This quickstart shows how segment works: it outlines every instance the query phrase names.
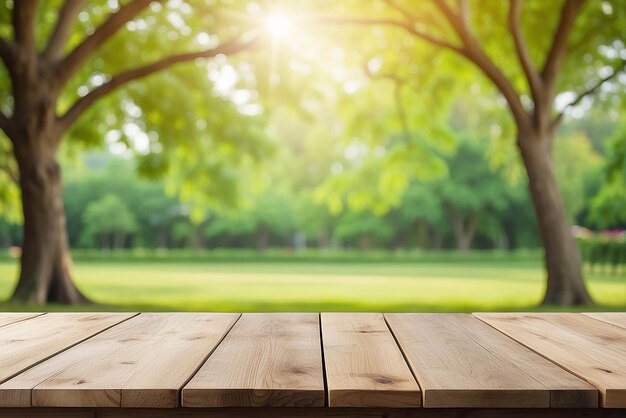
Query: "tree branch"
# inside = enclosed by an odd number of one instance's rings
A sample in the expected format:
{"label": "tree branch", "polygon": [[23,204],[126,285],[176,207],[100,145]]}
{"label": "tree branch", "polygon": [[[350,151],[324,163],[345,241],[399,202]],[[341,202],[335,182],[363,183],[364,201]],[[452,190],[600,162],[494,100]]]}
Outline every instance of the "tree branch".
{"label": "tree branch", "polygon": [[413,21],[417,21],[417,15],[415,14],[407,8],[397,3],[397,1],[393,0],[383,0],[384,3],[391,8],[395,10],[401,14],[408,20]]}
{"label": "tree branch", "polygon": [[57,73],[60,78],[61,85],[65,84],[71,77],[94,52],[123,26],[135,17],[150,4],[152,0],[132,0],[131,2],[120,7],[119,10],[113,13],[89,36],[80,44],[66,57],[60,62],[57,68]]}
{"label": "tree branch", "polygon": [[86,0],[65,0],[65,1],[58,14],[57,21],[43,53],[44,60],[51,61],[59,59],[62,55],[66,44],[72,32],[73,26],[80,11],[86,3]]}
{"label": "tree branch", "polygon": [[38,0],[22,0],[14,2],[12,20],[14,31],[14,35],[15,41],[21,48],[30,53],[36,53],[35,26],[38,4]]}
{"label": "tree branch", "polygon": [[[466,3],[462,4],[462,12],[466,17],[458,16],[452,11],[444,0],[434,0],[435,3],[460,38],[463,45],[458,46],[418,30],[410,23],[405,21],[394,19],[342,18],[320,18],[315,20],[321,23],[351,24],[362,25],[385,25],[398,27],[419,38],[434,45],[449,49],[465,57],[476,65],[494,84],[506,99],[519,129],[526,129],[530,122],[526,111],[517,92],[510,81],[480,47],[467,25],[469,13],[469,7]],[[389,4],[397,10],[402,11],[396,8],[393,0],[386,0],[385,3]]]}
{"label": "tree branch", "polygon": [[[179,63],[188,62],[200,58],[209,58],[221,54],[233,54],[253,47],[260,40],[260,36],[248,41],[243,41],[239,38],[233,39],[217,47],[211,49],[195,52],[179,54],[170,56],[141,67],[125,71],[114,76],[107,82],[96,88],[75,102],[67,112],[63,116],[59,118],[59,129],[61,129],[61,133],[65,132],[85,111],[99,99],[131,81],[140,79],[172,66]],[[61,138],[62,134],[57,137]]]}
{"label": "tree branch", "polygon": [[559,126],[563,119],[565,113],[568,109],[573,107],[577,105],[586,97],[594,94],[607,82],[613,79],[620,73],[626,70],[626,60],[621,60],[622,65],[621,68],[614,68],[613,73],[598,80],[588,88],[577,95],[571,102],[566,105],[560,113],[556,117],[552,124],[553,129]]}
{"label": "tree branch", "polygon": [[437,46],[452,50],[458,53],[462,53],[462,48],[446,41],[432,36],[425,32],[418,30],[409,22],[396,19],[388,19],[382,18],[378,19],[370,18],[348,18],[344,17],[338,18],[327,17],[325,18],[316,18],[309,21],[313,23],[328,24],[334,24],[365,25],[393,26],[402,29],[415,36]]}
{"label": "tree branch", "polygon": [[510,4],[508,21],[509,29],[513,38],[518,58],[527,80],[528,85],[536,107],[543,107],[542,86],[543,82],[530,56],[526,42],[521,29],[521,23],[522,6],[523,0],[511,0]]}
{"label": "tree branch", "polygon": [[388,80],[392,82],[394,86],[394,93],[393,95],[397,113],[398,120],[400,121],[401,128],[404,140],[409,143],[411,138],[410,127],[403,103],[402,98],[402,89],[408,81],[392,73],[384,73],[374,74],[366,64],[365,68],[365,72],[367,76],[373,79],[379,79]]}
{"label": "tree branch", "polygon": [[566,56],[568,40],[579,12],[584,0],[566,0],[561,10],[560,19],[541,73],[545,88],[548,94],[547,99],[552,100],[555,88],[555,83]]}
{"label": "tree branch", "polygon": [[[521,101],[519,95],[510,81],[482,49],[462,17],[458,16],[452,11],[444,0],[435,0],[436,5],[447,19],[454,30],[460,38],[464,46],[459,52],[473,63],[490,79],[505,98],[511,110],[514,119],[519,130],[523,130],[528,129],[530,122],[529,116]],[[465,10],[463,13],[469,14],[469,10],[466,9],[470,6],[465,5]]]}
{"label": "tree branch", "polygon": [[[449,7],[445,0],[434,0],[435,5],[437,6],[444,16],[453,27],[456,32],[458,28],[466,27],[461,17],[457,16]],[[467,3],[465,6],[466,10],[465,13],[469,13],[467,10]]]}
{"label": "tree branch", "polygon": [[[395,10],[405,17],[407,25],[411,27],[415,28],[418,23],[425,21],[434,26],[440,28],[432,14],[428,13],[425,11],[420,11],[419,15],[413,12],[408,8],[400,4],[395,0],[382,0],[387,6]],[[437,38],[431,34],[430,35],[431,38]]]}
{"label": "tree branch", "polygon": [[458,0],[458,4],[460,13],[460,18],[465,26],[470,29],[471,21],[471,13],[469,5],[467,1],[468,0]]}

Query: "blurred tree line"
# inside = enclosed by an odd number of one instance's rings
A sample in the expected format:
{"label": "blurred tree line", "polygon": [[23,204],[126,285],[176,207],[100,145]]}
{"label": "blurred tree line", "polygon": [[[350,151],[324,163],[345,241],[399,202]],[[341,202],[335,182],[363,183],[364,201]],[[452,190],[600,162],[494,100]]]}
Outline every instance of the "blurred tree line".
{"label": "blurred tree line", "polygon": [[[280,129],[270,123],[270,130],[282,146],[262,174],[250,174],[249,182],[261,182],[264,186],[250,189],[248,195],[235,210],[208,210],[200,216],[194,216],[191,205],[180,201],[177,188],[168,194],[165,180],[149,178],[138,173],[136,165],[141,162],[126,153],[118,155],[103,151],[67,156],[64,196],[70,245],[75,248],[123,249],[128,248],[257,248],[279,247],[292,249],[341,247],[367,249],[399,249],[418,248],[427,250],[456,249],[463,252],[473,249],[510,249],[539,247],[535,221],[523,177],[518,177],[490,163],[494,153],[488,139],[466,132],[455,138],[452,150],[438,153],[445,166],[441,175],[424,180],[411,180],[398,203],[379,213],[369,204],[361,208],[348,206],[339,211],[328,203],[323,191],[338,173],[338,165],[354,157],[340,145],[333,146],[332,138],[311,130],[309,135],[290,135],[301,121],[280,113]],[[592,117],[579,121],[556,142],[554,150],[556,169],[571,222],[593,228],[614,228],[624,226],[626,202],[617,200],[616,195],[623,194],[626,130],[615,128],[597,132]],[[5,210],[0,225],[0,245],[6,247],[21,244],[19,217]],[[606,142],[600,135],[610,137]]]}

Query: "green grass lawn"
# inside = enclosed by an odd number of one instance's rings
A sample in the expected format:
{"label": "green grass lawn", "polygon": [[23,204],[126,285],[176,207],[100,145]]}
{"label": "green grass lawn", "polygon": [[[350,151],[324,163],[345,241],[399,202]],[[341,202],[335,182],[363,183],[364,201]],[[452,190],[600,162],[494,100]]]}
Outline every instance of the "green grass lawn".
{"label": "green grass lawn", "polygon": [[[88,309],[127,310],[241,311],[450,311],[517,310],[533,309],[539,303],[544,288],[543,271],[538,260],[499,261],[392,263],[364,263],[300,262],[296,263],[262,262],[77,262],[75,266],[75,276],[78,284],[88,296],[101,305]],[[587,282],[599,309],[618,310],[626,307],[626,277],[587,273]],[[0,261],[0,300],[7,300],[14,285],[17,269],[13,261]],[[25,310],[29,307],[3,304],[0,310]],[[60,306],[49,306],[49,310],[66,309]]]}

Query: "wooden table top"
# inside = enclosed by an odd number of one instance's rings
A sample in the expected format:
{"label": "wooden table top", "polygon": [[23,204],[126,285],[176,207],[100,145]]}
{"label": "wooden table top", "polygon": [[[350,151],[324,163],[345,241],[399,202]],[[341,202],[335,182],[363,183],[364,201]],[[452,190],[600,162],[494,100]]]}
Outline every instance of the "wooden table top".
{"label": "wooden table top", "polygon": [[459,314],[299,313],[244,314],[222,313],[0,313],[0,408],[63,407],[107,408],[215,408],[230,407],[377,408],[626,408],[626,313],[499,313]]}

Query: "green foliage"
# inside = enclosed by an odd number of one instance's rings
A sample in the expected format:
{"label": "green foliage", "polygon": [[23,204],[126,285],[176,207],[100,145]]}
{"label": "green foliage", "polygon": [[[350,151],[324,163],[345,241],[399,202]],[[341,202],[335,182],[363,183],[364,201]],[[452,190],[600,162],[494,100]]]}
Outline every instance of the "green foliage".
{"label": "green foliage", "polygon": [[340,240],[356,240],[362,249],[369,249],[375,246],[380,246],[380,243],[389,240],[395,232],[393,226],[389,220],[366,212],[347,212],[340,217],[334,232],[334,238]]}
{"label": "green foliage", "polygon": [[[177,76],[165,75],[147,80],[140,91],[136,91],[133,97],[134,103],[147,113],[143,118],[146,131],[153,132],[157,149],[138,157],[140,173],[155,178],[167,170],[166,182],[169,193],[179,195],[182,201],[191,205],[192,219],[199,221],[212,209],[229,209],[238,205],[242,196],[250,192],[261,167],[260,163],[267,160],[273,155],[274,148],[265,135],[262,122],[259,118],[242,115],[235,105],[225,98],[216,96],[212,89],[212,84],[203,71],[191,72],[176,68]],[[176,113],[169,119],[161,107],[166,106]],[[153,94],[156,89],[162,93],[157,96]]]}
{"label": "green foliage", "polygon": [[574,222],[588,205],[593,193],[597,190],[601,181],[601,167],[602,161],[600,155],[592,148],[591,141],[583,134],[575,134],[555,140],[553,149],[556,175],[570,222]]}
{"label": "green foliage", "polygon": [[[12,146],[9,140],[4,133],[0,129],[0,217],[11,224],[17,224],[22,222],[21,207],[19,203],[20,196],[20,192],[15,181],[18,176],[18,171],[12,153]],[[11,101],[9,93],[10,89],[8,76],[4,67],[0,64],[0,111],[5,112],[8,105]]]}
{"label": "green foliage", "polygon": [[91,226],[84,217],[86,209],[105,196],[112,195],[121,200],[136,222],[133,239],[126,243],[136,246],[166,246],[163,240],[167,241],[170,227],[177,220],[185,216],[185,208],[174,198],[166,196],[162,182],[137,178],[134,161],[92,153],[87,155],[78,164],[69,164],[66,171],[64,193],[64,200],[68,223],[68,233],[70,241],[73,245],[89,246],[94,245],[92,233],[86,238],[80,239]]}
{"label": "green foliage", "polygon": [[137,224],[133,215],[123,201],[116,195],[108,194],[95,201],[91,202],[87,207],[83,215],[82,219],[86,227],[81,238],[84,243],[92,242],[97,238],[101,239],[103,248],[111,247],[110,239],[113,236],[116,242],[114,246],[122,246],[125,235],[132,233],[137,229]]}
{"label": "green foliage", "polygon": [[450,169],[450,181],[442,181],[437,185],[444,204],[464,212],[472,213],[491,210],[502,211],[508,207],[508,192],[510,188],[504,179],[496,172],[491,171],[486,161],[486,144],[483,138],[460,137],[457,152],[448,162]]}
{"label": "green foliage", "polygon": [[[402,134],[406,138],[424,137],[431,148],[442,142],[450,128],[463,129],[472,128],[477,136],[491,138],[489,164],[511,180],[518,181],[524,173],[514,146],[515,130],[508,110],[492,83],[469,62],[451,52],[416,39],[399,28],[380,26],[370,30],[347,25],[332,32],[343,33],[345,38],[337,37],[339,45],[345,46],[354,41],[357,33],[365,47],[358,49],[371,81],[362,81],[357,94],[359,101],[345,106],[354,109],[349,119],[355,129],[347,130],[348,146],[356,141],[366,155],[378,151],[378,158],[360,158],[355,167],[343,167],[343,172],[336,178],[331,178],[319,189],[317,197],[326,202],[335,213],[348,206],[352,209],[367,210],[382,213],[397,205],[404,189],[410,185],[413,172],[408,167],[380,156],[393,151],[389,140]],[[587,2],[577,22],[563,73],[559,77],[559,96],[555,107],[562,107],[592,83],[607,75],[611,68],[620,69],[624,62],[626,9],[618,1],[608,2]],[[522,96],[522,101],[530,110],[528,86],[516,55],[512,37],[507,24],[509,3],[476,0],[469,2],[471,25],[481,46]],[[558,175],[569,180],[563,191],[572,220],[581,213],[586,195],[591,188],[598,162],[585,140],[581,139],[557,145]],[[540,69],[559,20],[562,2],[537,2],[524,2],[523,29],[532,60]],[[438,39],[457,45],[458,39],[437,8],[430,2],[414,2],[407,0],[394,2],[414,15],[419,22],[419,29]],[[402,19],[401,13],[378,0],[371,0],[365,8],[362,2],[346,2],[335,8],[337,14],[362,18],[385,19]],[[598,92],[598,98],[606,102],[621,104],[623,90],[618,87],[624,80],[618,80],[615,86],[608,86]],[[401,92],[395,96],[399,105],[396,117],[389,117],[394,107],[391,99],[394,89]],[[428,159],[423,155],[414,155],[409,160],[416,166],[417,162],[428,166]],[[461,194],[457,198],[470,206],[472,198]],[[585,109],[575,108],[569,114],[578,118]],[[393,181],[388,185],[379,180],[387,174]]]}
{"label": "green foliage", "polygon": [[[13,161],[9,154],[5,152],[9,145],[7,140],[0,134],[0,217],[11,224],[20,224],[22,219],[21,206],[19,203],[20,196],[20,192],[13,178],[16,172]],[[1,168],[4,164],[5,170]]]}
{"label": "green foliage", "polygon": [[[188,204],[194,221],[201,221],[211,209],[232,209],[241,203],[241,196],[249,192],[247,186],[274,151],[274,146],[265,133],[265,118],[260,114],[262,108],[255,90],[255,77],[247,62],[222,55],[213,60],[199,60],[178,65],[142,80],[131,83],[100,100],[73,126],[63,142],[63,153],[74,155],[86,149],[105,147],[118,154],[133,155],[138,161],[137,168],[142,174],[152,178],[161,177],[166,180],[168,191]],[[255,25],[253,21],[233,17],[229,9],[245,9],[247,1],[219,1],[208,4],[190,1],[155,2],[98,49],[65,88],[58,102],[58,113],[62,114],[77,100],[123,71],[141,66],[173,54],[203,50],[245,32]],[[119,7],[118,1],[97,0],[86,3],[78,18],[67,46],[68,51],[75,47]],[[62,2],[58,0],[42,1],[38,11],[37,38],[39,49],[43,49],[54,25]],[[0,172],[0,213],[12,212],[18,200],[17,191]],[[0,109],[10,116],[12,107],[11,89],[5,68],[0,64]],[[11,2],[0,8],[0,34],[11,39],[10,18]],[[0,167],[14,164],[6,138],[0,134]]]}
{"label": "green foliage", "polygon": [[591,206],[590,220],[596,225],[602,228],[613,227],[619,225],[624,225],[626,222],[626,182],[623,178],[617,178],[606,185],[605,185],[593,199]]}
{"label": "green foliage", "polygon": [[613,227],[626,224],[626,126],[623,126],[614,133],[609,141],[607,157],[604,170],[605,172],[605,183],[591,202],[590,220],[596,225],[600,227]]}
{"label": "green foliage", "polygon": [[291,204],[290,197],[283,192],[276,190],[267,190],[266,192],[258,196],[250,206],[242,208],[234,214],[220,217],[210,221],[205,230],[205,235],[210,238],[221,234],[240,235],[261,233],[262,231],[269,230],[280,236],[285,236],[293,227]]}
{"label": "green foliage", "polygon": [[[399,18],[399,13],[378,0],[318,1],[267,1],[228,0],[209,2],[155,2],[96,52],[63,92],[57,111],[64,112],[74,100],[119,73],[173,53],[198,50],[261,25],[263,13],[277,8],[297,21],[289,38],[262,43],[258,52],[187,63],[130,84],[98,102],[70,131],[61,149],[64,161],[79,160],[85,150],[100,149],[123,156],[92,170],[96,162],[88,162],[89,168],[70,169],[64,183],[70,242],[79,244],[86,208],[109,194],[119,197],[137,222],[127,246],[190,245],[202,236],[212,245],[250,245],[254,236],[266,230],[275,243],[288,246],[293,233],[302,233],[310,240],[332,236],[353,246],[367,236],[378,246],[387,246],[398,237],[411,246],[424,226],[441,234],[444,246],[451,245],[450,214],[459,211],[465,219],[479,213],[479,245],[491,246],[504,234],[512,245],[536,245],[532,214],[523,186],[523,169],[514,147],[515,131],[509,112],[490,81],[462,57],[414,38],[396,27],[298,23],[320,16]],[[598,103],[585,102],[570,112],[554,150],[555,166],[570,219],[585,221],[589,196],[599,187],[597,174],[604,136],[624,108],[622,78],[598,92]],[[576,25],[564,72],[559,79],[557,108],[619,63],[625,54],[626,8],[617,0],[587,2]],[[470,0],[472,25],[482,46],[527,100],[528,92],[506,24],[508,2]],[[624,224],[626,162],[623,139],[610,147],[606,184],[596,196],[590,218],[599,227]],[[562,2],[526,1],[522,20],[531,55],[538,67],[549,46]],[[10,178],[16,168],[7,139],[0,134],[0,216],[11,224],[20,222],[19,192]],[[88,2],[73,30],[68,51],[90,34],[116,6],[116,2],[100,0]],[[432,36],[456,42],[456,38],[432,2],[397,1],[422,17]],[[37,30],[38,46],[43,47],[53,25],[61,0],[41,1]],[[13,105],[7,71],[0,65],[0,109],[9,115]],[[11,39],[10,13],[0,13],[0,35]],[[4,1],[2,12],[11,10],[11,2]],[[137,180],[135,169],[147,180]]]}
{"label": "green foliage", "polygon": [[[471,241],[474,233],[474,227],[468,226],[473,222],[489,237],[496,239],[503,229],[502,222],[511,206],[520,199],[520,184],[512,184],[503,177],[502,173],[491,169],[487,163],[487,154],[488,144],[485,139],[468,136],[459,136],[456,153],[444,159],[449,170],[448,177],[428,182],[416,182],[410,186],[398,211],[403,223],[408,226],[414,226],[421,222],[426,222],[437,237],[454,231],[457,242],[465,237]],[[459,229],[450,228],[456,223]]]}
{"label": "green foliage", "polygon": [[621,239],[616,237],[596,236],[583,239],[579,239],[579,243],[581,250],[584,262],[588,264],[591,270],[597,270],[604,271],[608,268],[609,272],[614,274],[620,272],[623,274],[626,270],[626,241],[622,234]]}

